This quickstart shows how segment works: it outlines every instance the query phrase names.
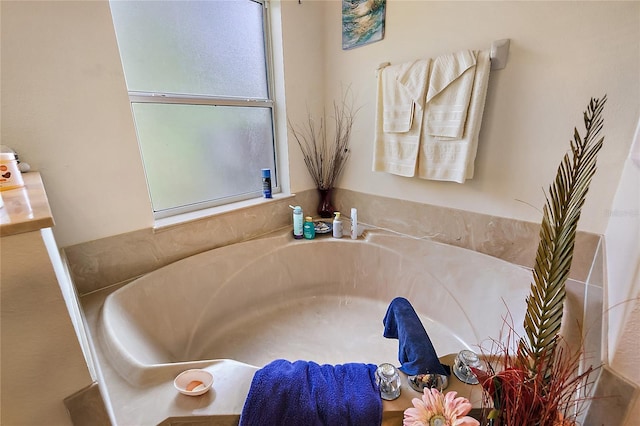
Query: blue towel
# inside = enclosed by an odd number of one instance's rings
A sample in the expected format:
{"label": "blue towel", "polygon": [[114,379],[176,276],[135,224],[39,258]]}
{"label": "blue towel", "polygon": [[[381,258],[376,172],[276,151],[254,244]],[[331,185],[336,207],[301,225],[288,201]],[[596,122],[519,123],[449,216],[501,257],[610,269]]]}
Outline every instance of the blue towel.
{"label": "blue towel", "polygon": [[353,363],[333,366],[304,361],[291,362],[284,360],[276,360],[256,372],[241,414],[239,426],[285,426],[325,426],[371,426],[382,425],[382,401],[375,377],[376,365]]}
{"label": "blue towel", "polygon": [[399,340],[399,350],[398,359],[401,364],[400,370],[409,375],[423,374],[428,372],[437,374],[450,375],[450,371],[441,364],[429,337],[414,309],[408,300],[397,296],[390,304],[383,320],[384,328],[383,336],[387,338],[394,338]]}

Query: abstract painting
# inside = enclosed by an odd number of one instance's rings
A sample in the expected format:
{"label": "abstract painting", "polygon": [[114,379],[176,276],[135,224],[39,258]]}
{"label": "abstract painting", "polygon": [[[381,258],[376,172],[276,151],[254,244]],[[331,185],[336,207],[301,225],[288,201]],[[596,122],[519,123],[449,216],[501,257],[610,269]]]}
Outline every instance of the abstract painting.
{"label": "abstract painting", "polygon": [[386,0],[342,0],[342,46],[343,50],[350,49],[371,43],[382,40],[384,36]]}

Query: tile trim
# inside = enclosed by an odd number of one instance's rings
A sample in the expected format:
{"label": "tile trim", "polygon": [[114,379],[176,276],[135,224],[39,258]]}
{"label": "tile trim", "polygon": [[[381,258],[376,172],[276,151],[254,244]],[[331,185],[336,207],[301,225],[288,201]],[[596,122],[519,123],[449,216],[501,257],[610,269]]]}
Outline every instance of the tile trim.
{"label": "tile trim", "polygon": [[[319,198],[316,189],[311,189],[282,200],[245,207],[240,210],[167,227],[160,230],[149,228],[70,246],[64,248],[73,282],[81,295],[129,280],[181,259],[212,249],[258,237],[291,225],[289,204],[301,205],[305,211],[315,212]],[[351,207],[358,207],[360,222],[416,238],[424,238],[484,253],[524,267],[532,268],[538,241],[539,224],[473,212],[390,198],[337,188],[334,192],[334,205],[346,216]],[[592,233],[578,232],[570,278],[583,283],[587,280],[601,236]]]}

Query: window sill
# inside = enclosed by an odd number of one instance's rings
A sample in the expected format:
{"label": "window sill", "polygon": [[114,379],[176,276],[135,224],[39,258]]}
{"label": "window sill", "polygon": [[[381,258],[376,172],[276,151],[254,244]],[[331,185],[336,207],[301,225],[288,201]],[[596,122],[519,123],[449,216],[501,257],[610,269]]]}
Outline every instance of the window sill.
{"label": "window sill", "polygon": [[179,214],[174,216],[154,220],[153,231],[159,231],[179,225],[211,217],[239,211],[248,208],[269,203],[279,202],[285,200],[292,199],[296,194],[285,194],[280,193],[272,195],[274,197],[270,199],[260,197],[219,206],[209,208],[192,212]]}

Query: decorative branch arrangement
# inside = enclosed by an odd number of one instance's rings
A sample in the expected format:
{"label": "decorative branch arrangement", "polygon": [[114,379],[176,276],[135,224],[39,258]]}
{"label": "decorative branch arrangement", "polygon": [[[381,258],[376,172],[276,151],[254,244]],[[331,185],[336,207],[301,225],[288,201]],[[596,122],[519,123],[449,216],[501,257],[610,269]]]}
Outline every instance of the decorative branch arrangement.
{"label": "decorative branch arrangement", "polygon": [[327,121],[325,112],[320,119],[318,126],[309,112],[306,126],[296,127],[288,119],[288,125],[302,152],[306,166],[317,188],[321,190],[333,189],[344,168],[350,153],[349,147],[352,127],[358,110],[353,107],[352,100],[348,98],[351,92],[347,90],[344,94],[341,103],[333,101],[334,138],[329,142],[326,125]]}
{"label": "decorative branch arrangement", "polygon": [[593,370],[592,366],[580,372],[582,349],[572,351],[565,345],[558,345],[563,340],[559,334],[562,323],[563,309],[566,292],[565,287],[573,257],[577,225],[589,186],[596,170],[596,159],[605,138],[598,136],[603,126],[602,113],[607,96],[600,99],[592,99],[584,113],[585,135],[583,139],[575,128],[574,139],[571,143],[571,151],[566,154],[558,168],[555,180],[549,189],[544,210],[530,293],[526,300],[527,306],[524,323],[526,337],[519,337],[516,354],[511,353],[511,341],[515,333],[511,329],[506,343],[497,343],[497,350],[490,354],[502,367],[497,373],[491,364],[489,373],[474,369],[493,408],[488,417],[491,423],[503,426],[568,426],[576,424],[579,403],[585,398],[578,393],[592,384],[589,377]]}

